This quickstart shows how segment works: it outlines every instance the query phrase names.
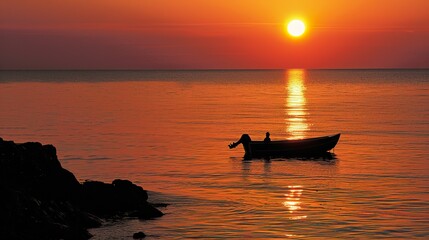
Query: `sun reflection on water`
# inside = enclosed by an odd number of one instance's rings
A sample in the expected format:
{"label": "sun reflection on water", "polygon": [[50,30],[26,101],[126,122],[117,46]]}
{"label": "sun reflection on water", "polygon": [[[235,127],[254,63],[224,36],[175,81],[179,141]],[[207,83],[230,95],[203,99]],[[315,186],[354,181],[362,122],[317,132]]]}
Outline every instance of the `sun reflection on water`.
{"label": "sun reflection on water", "polygon": [[304,93],[306,89],[304,84],[305,76],[305,70],[299,69],[294,69],[292,70],[287,70],[285,74],[286,76],[287,85],[284,87],[287,91],[287,96],[285,105],[286,115],[285,121],[286,123],[286,131],[289,135],[289,139],[298,139],[306,137],[306,133],[309,129],[306,118],[307,113],[306,104],[306,99]]}
{"label": "sun reflection on water", "polygon": [[288,186],[289,190],[288,189],[288,193],[285,194],[286,199],[287,200],[283,202],[283,205],[287,208],[289,212],[292,216],[288,218],[293,220],[304,219],[308,217],[305,215],[300,215],[296,213],[300,210],[301,210],[301,197],[303,193],[303,187],[298,185],[293,185],[295,186]]}

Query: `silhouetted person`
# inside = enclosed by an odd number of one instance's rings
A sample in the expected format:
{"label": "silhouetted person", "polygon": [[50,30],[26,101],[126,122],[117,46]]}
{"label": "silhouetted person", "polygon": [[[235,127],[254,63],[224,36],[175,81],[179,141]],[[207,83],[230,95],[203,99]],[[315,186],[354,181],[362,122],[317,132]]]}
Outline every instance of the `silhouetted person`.
{"label": "silhouetted person", "polygon": [[270,133],[268,132],[266,132],[266,136],[264,140],[265,143],[267,143],[271,142],[270,135]]}

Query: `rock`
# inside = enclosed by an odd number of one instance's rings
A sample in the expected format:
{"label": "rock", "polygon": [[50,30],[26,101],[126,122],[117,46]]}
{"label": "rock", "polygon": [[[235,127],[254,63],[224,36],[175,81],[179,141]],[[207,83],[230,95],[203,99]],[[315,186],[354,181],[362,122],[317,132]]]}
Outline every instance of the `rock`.
{"label": "rock", "polygon": [[1,196],[0,201],[0,238],[5,239],[87,239],[91,237],[86,228],[101,226],[101,220],[94,216],[81,210],[74,202],[76,197],[80,194],[81,186],[72,173],[62,168],[57,158],[55,147],[32,142],[20,144],[1,140],[0,145],[0,192]]}
{"label": "rock", "polygon": [[94,214],[99,215],[108,215],[112,214],[118,210],[112,205],[112,203],[117,196],[113,195],[113,185],[97,181],[87,181],[83,183],[81,201],[79,202],[83,209]]}
{"label": "rock", "polygon": [[137,217],[140,219],[149,220],[147,219],[152,219],[160,217],[164,215],[161,211],[149,204],[148,203],[143,206],[142,206],[135,212],[130,215],[132,217]]}
{"label": "rock", "polygon": [[136,232],[138,233],[134,233],[133,236],[134,239],[141,239],[146,237],[146,235],[142,232]]}
{"label": "rock", "polygon": [[0,236],[4,239],[87,239],[91,237],[86,228],[97,227],[102,224],[99,219],[80,210],[80,209],[68,202],[58,201],[43,201],[28,194],[18,191],[8,190],[4,190],[0,205],[1,216],[0,217]]}
{"label": "rock", "polygon": [[148,203],[147,202],[148,197],[147,193],[143,188],[138,186],[127,180],[116,179],[110,184],[97,181],[87,181],[83,183],[81,206],[87,211],[95,214],[104,215],[109,215],[121,212],[136,211],[147,207]]}
{"label": "rock", "polygon": [[48,199],[69,200],[78,195],[81,190],[81,186],[73,174],[62,168],[60,163],[57,158],[56,153],[56,149],[51,145],[47,145],[43,146],[39,143],[35,143],[31,142],[22,144],[16,144],[10,141],[2,141],[0,144],[0,184],[11,188],[24,191],[41,199]]}
{"label": "rock", "polygon": [[156,207],[160,207],[164,208],[168,206],[170,204],[164,203],[151,203],[152,206]]}
{"label": "rock", "polygon": [[112,183],[114,186],[117,193],[125,197],[128,204],[137,205],[141,201],[142,201],[146,202],[148,198],[148,194],[147,193],[143,188],[132,183],[131,181],[127,180],[115,179]]}
{"label": "rock", "polygon": [[88,239],[92,237],[86,229],[100,226],[102,221],[98,216],[107,217],[120,214],[126,215],[132,213],[136,214],[136,217],[147,219],[162,216],[161,212],[147,202],[148,196],[146,191],[141,187],[134,184],[130,181],[117,179],[110,184],[96,181],[88,181],[80,184],[73,174],[62,167],[57,157],[55,147],[51,145],[44,145],[34,142],[18,144],[0,139],[0,239],[78,239]]}

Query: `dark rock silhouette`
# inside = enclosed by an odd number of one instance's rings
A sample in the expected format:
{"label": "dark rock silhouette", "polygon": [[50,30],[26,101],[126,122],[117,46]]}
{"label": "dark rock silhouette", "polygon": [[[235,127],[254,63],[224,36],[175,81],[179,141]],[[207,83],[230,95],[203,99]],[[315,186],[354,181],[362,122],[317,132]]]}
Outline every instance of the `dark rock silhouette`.
{"label": "dark rock silhouette", "polygon": [[62,167],[57,157],[55,147],[51,145],[44,145],[34,142],[18,144],[11,141],[4,141],[0,137],[0,239],[87,239],[92,237],[86,229],[101,226],[101,217],[116,216],[122,214],[147,219],[158,217],[164,214],[147,202],[148,196],[144,189],[127,180],[114,180],[111,184],[95,181],[88,181],[81,184],[72,173]]}
{"label": "dark rock silhouette", "polygon": [[120,212],[129,212],[129,215],[145,219],[149,219],[162,216],[164,214],[147,202],[148,197],[147,193],[143,188],[132,183],[132,181],[116,179],[110,184],[97,181],[87,181],[83,183],[82,200],[82,208],[89,212],[99,215],[111,215]]}
{"label": "dark rock silhouette", "polygon": [[136,232],[138,233],[134,233],[133,236],[134,239],[141,239],[146,237],[146,235],[142,232]]}

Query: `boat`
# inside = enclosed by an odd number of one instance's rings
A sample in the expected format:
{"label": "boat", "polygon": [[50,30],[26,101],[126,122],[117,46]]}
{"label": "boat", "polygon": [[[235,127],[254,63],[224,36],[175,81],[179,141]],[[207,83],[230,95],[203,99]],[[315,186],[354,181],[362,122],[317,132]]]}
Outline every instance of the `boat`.
{"label": "boat", "polygon": [[339,140],[341,134],[339,132],[338,134],[326,136],[312,138],[288,140],[272,141],[252,141],[248,134],[243,134],[239,141],[230,144],[229,147],[234,148],[240,144],[242,144],[245,151],[244,158],[249,159],[253,158],[288,157],[317,157],[326,154],[335,147]]}

